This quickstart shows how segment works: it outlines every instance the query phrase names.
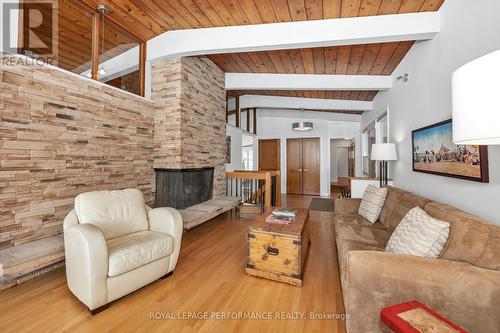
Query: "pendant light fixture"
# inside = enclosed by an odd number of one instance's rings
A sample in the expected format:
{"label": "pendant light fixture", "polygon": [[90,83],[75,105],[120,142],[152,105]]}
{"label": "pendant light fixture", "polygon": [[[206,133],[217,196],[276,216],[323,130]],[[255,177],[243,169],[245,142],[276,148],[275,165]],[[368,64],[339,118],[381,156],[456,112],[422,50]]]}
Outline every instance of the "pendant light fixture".
{"label": "pendant light fixture", "polygon": [[[104,31],[105,25],[105,15],[109,12],[106,6],[101,4],[102,5],[98,5],[97,10],[101,16],[102,20],[101,31],[102,29],[101,38],[101,57],[104,53],[104,44],[105,38],[104,40],[105,35]],[[98,69],[98,73],[99,75],[98,77],[102,76],[107,75],[107,72],[103,65],[101,64]]]}
{"label": "pendant light fixture", "polygon": [[313,123],[309,121],[304,121],[304,110],[305,109],[301,108],[302,121],[292,123],[292,130],[297,131],[306,132],[304,131],[309,131],[313,130]]}

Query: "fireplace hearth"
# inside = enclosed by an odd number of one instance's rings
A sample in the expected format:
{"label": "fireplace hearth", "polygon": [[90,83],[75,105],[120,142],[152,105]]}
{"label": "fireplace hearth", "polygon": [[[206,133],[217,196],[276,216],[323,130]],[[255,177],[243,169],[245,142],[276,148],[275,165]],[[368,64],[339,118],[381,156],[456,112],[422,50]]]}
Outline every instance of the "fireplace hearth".
{"label": "fireplace hearth", "polygon": [[214,167],[207,167],[205,168],[179,169],[171,169],[155,168],[156,178],[156,188],[155,207],[172,207],[177,209],[181,209],[212,199],[214,178]]}

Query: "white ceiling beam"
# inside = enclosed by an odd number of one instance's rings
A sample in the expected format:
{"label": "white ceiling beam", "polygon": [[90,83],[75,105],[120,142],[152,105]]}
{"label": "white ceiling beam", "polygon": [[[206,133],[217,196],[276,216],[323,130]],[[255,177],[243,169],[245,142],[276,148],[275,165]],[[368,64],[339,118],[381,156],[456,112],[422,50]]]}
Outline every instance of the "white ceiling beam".
{"label": "white ceiling beam", "polygon": [[242,95],[239,100],[240,108],[270,108],[293,109],[324,110],[334,110],[357,111],[369,111],[373,109],[372,101],[341,100],[331,99],[302,98],[298,97],[267,96],[265,95]]}
{"label": "white ceiling beam", "polygon": [[320,120],[340,122],[345,122],[346,124],[341,125],[347,125],[350,123],[359,123],[361,119],[361,115],[342,113],[329,112],[319,111],[310,111],[306,110],[299,114],[296,109],[280,109],[272,108],[274,109],[258,108],[257,112],[259,119],[268,118],[277,118],[297,119],[304,118],[308,119],[311,118],[315,120]]}
{"label": "white ceiling beam", "polygon": [[278,74],[256,73],[226,73],[225,80],[226,90],[389,90],[392,86],[392,80],[391,76],[352,75],[321,75],[299,74]]}
{"label": "white ceiling beam", "polygon": [[159,58],[241,52],[273,50],[360,44],[432,39],[440,30],[439,12],[426,12],[424,13],[414,13],[360,17],[292,22],[238,26],[192,29],[168,31],[148,41],[148,60],[153,60]]}

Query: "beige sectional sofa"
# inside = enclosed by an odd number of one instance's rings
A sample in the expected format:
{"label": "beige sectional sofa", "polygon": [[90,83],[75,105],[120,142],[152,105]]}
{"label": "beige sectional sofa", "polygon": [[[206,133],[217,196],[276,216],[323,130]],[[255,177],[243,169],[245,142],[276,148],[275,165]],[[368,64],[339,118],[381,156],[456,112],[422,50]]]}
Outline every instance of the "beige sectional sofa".
{"label": "beige sectional sofa", "polygon": [[[343,295],[346,313],[352,314],[347,323],[348,333],[358,333],[391,332],[380,322],[380,310],[385,307],[407,301],[418,300],[443,315],[470,332],[500,332],[500,227],[488,223],[477,217],[450,206],[427,199],[393,187],[388,187],[388,194],[378,222],[372,224],[357,214],[361,199],[336,199],[334,219]],[[450,223],[450,236],[439,259],[434,259],[383,252],[391,234],[408,211],[417,206],[423,208],[429,215]]]}

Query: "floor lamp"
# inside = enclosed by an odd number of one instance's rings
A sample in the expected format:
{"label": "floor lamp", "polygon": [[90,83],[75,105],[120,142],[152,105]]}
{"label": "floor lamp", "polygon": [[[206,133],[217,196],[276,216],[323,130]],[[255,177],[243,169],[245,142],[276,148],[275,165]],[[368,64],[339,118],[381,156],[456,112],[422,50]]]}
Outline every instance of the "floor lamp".
{"label": "floor lamp", "polygon": [[379,175],[380,183],[380,187],[386,186],[388,182],[388,161],[393,161],[397,160],[396,147],[394,143],[381,143],[377,144],[373,144],[371,154],[371,160],[379,161],[380,165]]}

